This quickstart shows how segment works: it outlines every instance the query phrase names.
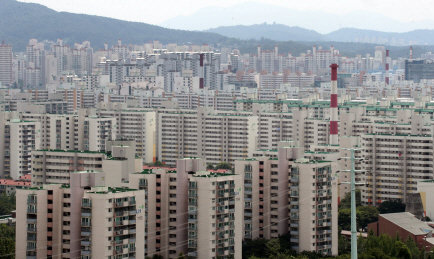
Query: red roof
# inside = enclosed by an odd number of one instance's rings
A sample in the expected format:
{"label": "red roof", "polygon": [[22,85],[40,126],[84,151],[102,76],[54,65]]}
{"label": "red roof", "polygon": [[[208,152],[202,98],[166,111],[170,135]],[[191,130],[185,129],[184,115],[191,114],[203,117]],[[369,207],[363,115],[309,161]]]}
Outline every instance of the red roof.
{"label": "red roof", "polygon": [[0,185],[18,186],[29,186],[32,184],[29,182],[16,180],[8,179],[0,179]]}
{"label": "red roof", "polygon": [[176,168],[166,167],[161,167],[153,166],[143,165],[143,169],[163,169],[172,170],[170,171],[176,170]]}

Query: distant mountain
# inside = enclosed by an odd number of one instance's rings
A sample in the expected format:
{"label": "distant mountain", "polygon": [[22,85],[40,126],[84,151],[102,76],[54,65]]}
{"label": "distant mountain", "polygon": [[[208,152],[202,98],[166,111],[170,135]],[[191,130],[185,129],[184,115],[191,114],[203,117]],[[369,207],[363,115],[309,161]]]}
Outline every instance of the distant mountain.
{"label": "distant mountain", "polygon": [[377,40],[383,40],[390,45],[411,45],[415,44],[422,45],[428,44],[429,45],[434,45],[434,30],[415,30],[407,32],[400,33],[386,32],[370,30],[366,30],[351,28],[343,28],[325,35],[327,38],[332,39],[338,41],[351,42],[360,41],[367,42],[371,42]]}
{"label": "distant mountain", "polygon": [[338,15],[319,11],[311,10],[301,11],[273,5],[254,2],[246,2],[225,8],[221,7],[206,7],[188,16],[178,16],[167,20],[159,25],[167,28],[197,30],[205,30],[222,26],[248,25],[266,23],[275,23],[291,26],[296,26],[317,31],[321,33],[329,33],[343,27],[356,28],[370,30],[406,32],[417,29],[434,29],[434,20],[428,20],[404,23],[396,20],[391,19],[383,15],[371,12],[361,11]]}
{"label": "distant mountain", "polygon": [[262,37],[273,40],[278,41],[321,41],[350,42],[371,43],[381,45],[381,44],[390,45],[434,45],[434,30],[416,30],[408,32],[398,33],[350,28],[345,28],[326,34],[321,34],[313,30],[309,30],[294,26],[293,27],[280,24],[265,24],[228,26],[224,26],[206,30],[206,32],[212,32],[220,34],[224,36],[247,40],[250,39],[261,39]]}
{"label": "distant mountain", "polygon": [[212,32],[220,34],[229,37],[247,40],[252,39],[261,39],[262,37],[278,41],[317,41],[326,40],[327,38],[316,31],[304,29],[296,26],[292,27],[280,24],[265,24],[257,24],[248,26],[244,25],[230,26],[224,26],[206,30],[206,32]]}
{"label": "distant mountain", "polygon": [[[41,41],[45,40],[54,41],[58,38],[62,38],[65,44],[72,45],[76,42],[88,40],[95,49],[102,48],[106,41],[110,46],[116,44],[120,37],[125,44],[141,44],[153,40],[159,40],[163,43],[176,43],[181,44],[191,42],[197,44],[211,44],[218,48],[224,46],[237,48],[243,53],[257,53],[257,45],[261,45],[263,49],[274,49],[275,44],[279,44],[279,53],[286,53],[290,52],[295,56],[304,53],[314,45],[323,46],[324,49],[328,49],[330,45],[334,45],[336,49],[340,50],[342,55],[352,57],[358,54],[372,53],[378,44],[360,43],[352,43],[353,33],[344,29],[327,35],[323,35],[311,30],[277,24],[270,25],[260,24],[249,26],[222,27],[211,30],[221,33],[227,36],[211,32],[188,31],[169,29],[143,23],[129,22],[103,17],[62,12],[58,12],[38,4],[24,3],[13,0],[0,0],[0,43],[3,39],[7,44],[12,44],[14,52],[24,51],[29,39],[35,38]],[[391,57],[408,56],[408,47],[388,47],[391,51]],[[434,51],[434,46],[413,46],[413,55],[417,56],[427,51]],[[420,37],[427,41],[430,33],[422,31],[414,35],[407,33],[414,38]],[[252,2],[252,9],[256,8],[258,4]],[[361,34],[364,30],[360,30],[354,34]],[[226,17],[221,17],[222,22]],[[268,9],[264,9],[266,15]]]}
{"label": "distant mountain", "polygon": [[142,44],[151,40],[159,40],[164,43],[185,43],[190,42],[198,44],[208,43],[213,44],[213,43],[225,41],[226,37],[213,33],[187,31],[168,29],[153,25],[136,22],[128,22],[110,18],[80,14],[76,14],[64,12],[57,12],[39,4],[18,2],[14,0],[0,0],[0,43],[3,39],[6,43],[13,45],[13,51],[23,51],[31,38],[35,38],[39,40],[55,40],[61,37],[66,44],[72,45],[76,42],[81,42],[88,39],[95,48],[102,47],[105,42],[109,43],[109,46],[116,44],[119,37],[124,42],[130,44]]}

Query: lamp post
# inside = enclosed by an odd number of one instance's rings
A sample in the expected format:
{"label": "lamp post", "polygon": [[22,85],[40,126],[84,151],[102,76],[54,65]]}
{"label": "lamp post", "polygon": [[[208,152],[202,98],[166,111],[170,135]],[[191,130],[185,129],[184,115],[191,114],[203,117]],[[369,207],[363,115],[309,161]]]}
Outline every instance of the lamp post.
{"label": "lamp post", "polygon": [[355,190],[356,190],[355,186],[358,185],[364,185],[364,183],[356,183],[355,180],[355,172],[362,172],[362,170],[355,170],[355,160],[363,160],[363,158],[355,158],[355,151],[358,150],[363,150],[360,148],[342,148],[343,150],[347,150],[351,151],[351,153],[350,157],[341,157],[341,159],[350,159],[351,161],[351,170],[341,170],[339,171],[350,172],[351,174],[351,181],[349,182],[344,182],[340,184],[350,184],[351,188],[351,259],[357,259],[357,236],[356,213],[356,195]]}

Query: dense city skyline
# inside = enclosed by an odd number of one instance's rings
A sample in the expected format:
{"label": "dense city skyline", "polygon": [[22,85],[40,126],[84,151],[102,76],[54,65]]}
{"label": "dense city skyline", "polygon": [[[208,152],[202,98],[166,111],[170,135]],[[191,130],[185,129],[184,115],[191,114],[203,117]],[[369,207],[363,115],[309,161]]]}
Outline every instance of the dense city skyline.
{"label": "dense city skyline", "polygon": [[[340,0],[332,2],[316,0],[301,2],[293,17],[286,8],[268,9],[263,4],[240,1],[230,2],[238,5],[226,8],[211,6],[211,2],[149,2],[144,10],[137,8],[142,2],[130,0],[118,2],[38,1],[58,10],[89,12],[113,16],[111,9],[134,20],[138,12],[156,22],[164,17],[205,7],[189,18],[170,21],[188,28],[184,31],[87,15],[57,12],[43,6],[9,0],[0,3],[0,45],[0,257],[22,259],[312,259],[386,258],[395,259],[434,259],[434,110],[434,40],[425,30],[406,33],[379,33],[360,35],[361,30],[346,30],[325,34],[294,27],[283,27],[277,23],[227,28],[234,36],[194,31],[201,16],[223,21],[241,6],[253,8],[244,10],[254,19],[264,14],[303,20],[313,26],[324,23],[307,14],[317,8],[329,12],[357,12],[318,18],[331,22],[332,16],[376,24],[378,16],[367,16],[366,10],[395,12],[401,22],[409,18],[396,10],[403,8],[403,1],[360,1],[352,5]],[[262,34],[277,29],[274,34],[288,34],[290,40],[264,38]],[[415,10],[429,1],[422,1],[407,10],[409,16]],[[217,4],[225,6],[230,4],[225,0]],[[255,32],[256,39],[248,38]]]}

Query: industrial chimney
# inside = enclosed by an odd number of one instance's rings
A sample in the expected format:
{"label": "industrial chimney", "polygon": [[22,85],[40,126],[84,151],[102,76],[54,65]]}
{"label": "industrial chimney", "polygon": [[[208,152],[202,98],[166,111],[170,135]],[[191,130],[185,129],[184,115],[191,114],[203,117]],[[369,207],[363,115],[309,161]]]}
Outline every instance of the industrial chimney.
{"label": "industrial chimney", "polygon": [[336,64],[334,63],[330,65],[331,71],[331,89],[330,110],[330,137],[329,144],[332,145],[338,145],[339,143],[338,128],[338,107],[337,86],[337,68],[340,67]]}

